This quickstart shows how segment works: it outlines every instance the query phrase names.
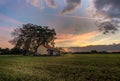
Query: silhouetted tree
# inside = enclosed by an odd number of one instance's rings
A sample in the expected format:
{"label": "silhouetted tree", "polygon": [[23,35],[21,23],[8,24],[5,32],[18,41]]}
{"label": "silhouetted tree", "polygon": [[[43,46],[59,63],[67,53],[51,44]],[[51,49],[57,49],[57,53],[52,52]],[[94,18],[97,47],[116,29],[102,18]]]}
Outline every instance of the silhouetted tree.
{"label": "silhouetted tree", "polygon": [[97,50],[91,50],[91,53],[96,53],[94,54],[98,53]]}
{"label": "silhouetted tree", "polygon": [[60,54],[64,54],[65,52],[64,48],[58,47],[57,47],[54,49],[60,53]]}
{"label": "silhouetted tree", "polygon": [[12,48],[10,52],[12,54],[21,54],[22,53],[22,49],[16,48]]}
{"label": "silhouetted tree", "polygon": [[1,49],[1,54],[10,54],[10,49],[8,48],[4,48],[6,49]]}
{"label": "silhouetted tree", "polygon": [[28,23],[30,24],[25,24],[20,28],[15,29],[13,33],[12,34],[14,37],[14,39],[10,41],[11,43],[15,45],[15,48],[18,48],[24,50],[24,54],[26,54],[30,52],[32,53],[36,53],[37,52],[37,48],[42,44],[45,45],[49,43],[49,45],[50,43],[53,47],[55,43],[54,42],[54,38],[55,40],[56,33],[54,29],[48,29],[48,26],[41,26],[35,25]]}

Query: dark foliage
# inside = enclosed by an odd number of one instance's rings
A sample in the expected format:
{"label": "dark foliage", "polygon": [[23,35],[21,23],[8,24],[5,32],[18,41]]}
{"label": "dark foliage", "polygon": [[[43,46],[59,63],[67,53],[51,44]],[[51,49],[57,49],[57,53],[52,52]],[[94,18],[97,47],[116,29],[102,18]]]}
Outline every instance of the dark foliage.
{"label": "dark foliage", "polygon": [[32,53],[36,53],[37,52],[37,48],[42,44],[45,45],[49,43],[49,45],[50,43],[53,47],[55,43],[54,42],[54,38],[55,40],[56,33],[54,29],[49,29],[48,26],[40,26],[32,24],[28,23],[30,24],[25,24],[20,28],[15,29],[12,34],[12,36],[15,38],[9,42],[15,45],[14,49],[15,48],[24,50],[23,51],[24,56],[26,54]]}
{"label": "dark foliage", "polygon": [[12,48],[10,51],[11,54],[22,54],[23,50],[18,48]]}
{"label": "dark foliage", "polygon": [[10,49],[9,48],[5,48],[5,49],[0,48],[0,54],[10,54]]}

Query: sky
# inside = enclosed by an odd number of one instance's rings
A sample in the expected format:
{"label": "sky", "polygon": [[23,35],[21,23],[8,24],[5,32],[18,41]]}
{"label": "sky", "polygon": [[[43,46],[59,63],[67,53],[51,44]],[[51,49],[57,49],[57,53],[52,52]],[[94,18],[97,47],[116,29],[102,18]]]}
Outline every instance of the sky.
{"label": "sky", "polygon": [[57,34],[57,38],[55,41],[57,47],[78,47],[92,45],[107,45],[115,43],[118,44],[120,43],[120,36],[119,38],[120,33],[119,29],[120,15],[120,0],[13,0],[15,1],[9,0],[0,0],[0,47],[5,48],[12,48],[13,46],[8,41],[12,40],[12,38],[11,34],[15,28],[21,27],[24,24],[31,23],[44,26],[49,26],[49,28],[53,28],[55,29]]}

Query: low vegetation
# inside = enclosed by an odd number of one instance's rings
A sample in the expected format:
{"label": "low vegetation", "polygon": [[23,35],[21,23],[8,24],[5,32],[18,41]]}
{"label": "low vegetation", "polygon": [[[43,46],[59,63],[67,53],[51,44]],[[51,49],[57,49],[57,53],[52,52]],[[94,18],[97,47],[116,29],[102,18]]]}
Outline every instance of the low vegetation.
{"label": "low vegetation", "polygon": [[91,54],[93,55],[87,54],[83,54],[79,55],[73,54],[65,54],[67,55],[59,56],[55,56],[47,57],[49,56],[43,57],[24,56],[1,55],[0,58],[0,81],[120,81],[120,60],[120,55],[118,54],[109,54],[111,55],[103,54]]}

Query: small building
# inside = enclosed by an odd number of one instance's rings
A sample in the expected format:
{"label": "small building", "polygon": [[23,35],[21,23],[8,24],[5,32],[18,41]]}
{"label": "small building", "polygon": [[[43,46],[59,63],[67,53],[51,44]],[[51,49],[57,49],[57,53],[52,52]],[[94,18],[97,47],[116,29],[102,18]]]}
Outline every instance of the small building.
{"label": "small building", "polygon": [[48,51],[46,50],[48,50],[44,45],[40,45],[37,50],[37,55],[49,55]]}
{"label": "small building", "polygon": [[57,52],[54,48],[49,45],[40,45],[37,50],[37,54],[38,56],[41,55],[46,55],[55,56],[60,55],[59,52]]}

